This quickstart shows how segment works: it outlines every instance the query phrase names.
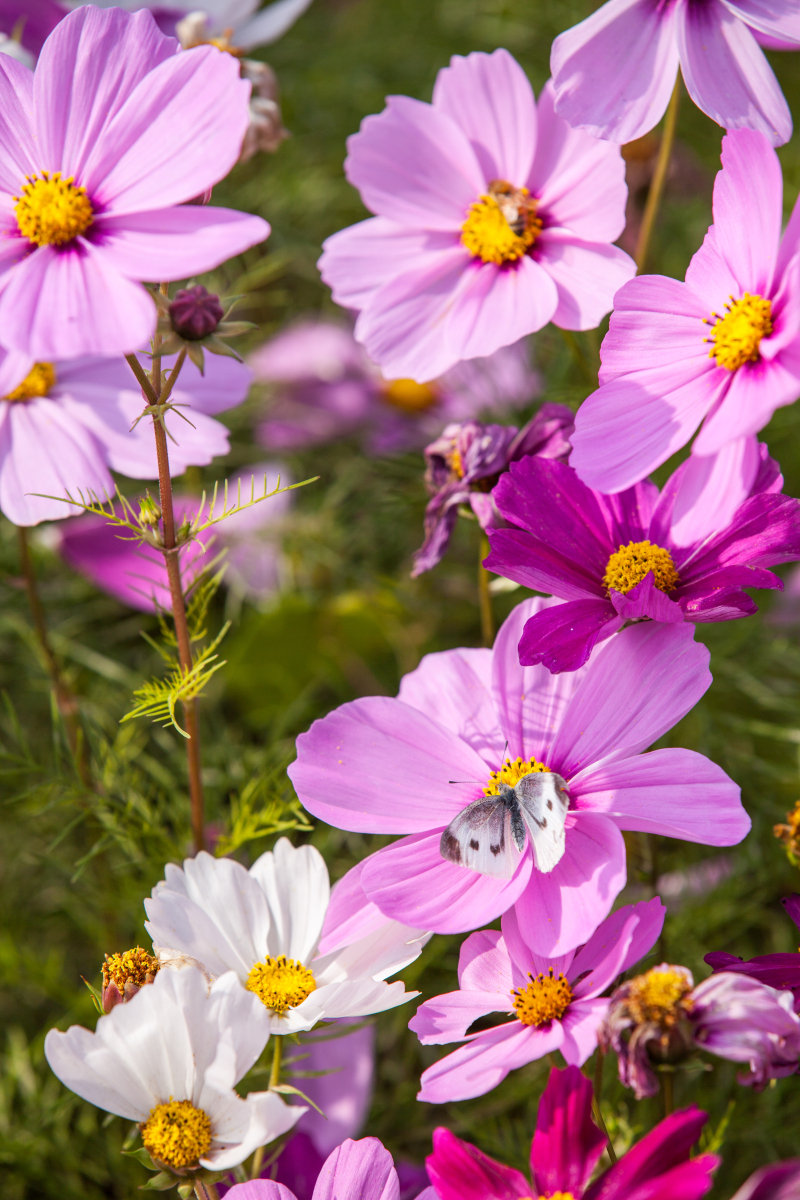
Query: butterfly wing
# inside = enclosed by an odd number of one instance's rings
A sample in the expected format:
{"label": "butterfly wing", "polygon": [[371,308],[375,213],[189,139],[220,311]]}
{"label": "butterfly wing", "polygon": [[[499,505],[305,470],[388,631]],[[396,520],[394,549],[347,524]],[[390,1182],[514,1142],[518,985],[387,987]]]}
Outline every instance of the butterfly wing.
{"label": "butterfly wing", "polygon": [[440,842],[440,853],[445,860],[492,877],[510,879],[513,875],[519,862],[519,855],[512,836],[510,810],[501,796],[479,799],[463,809],[443,832]]}
{"label": "butterfly wing", "polygon": [[525,776],[516,784],[514,791],[531,841],[536,868],[545,874],[551,872],[565,853],[565,823],[569,803],[564,780],[554,772],[535,772]]}

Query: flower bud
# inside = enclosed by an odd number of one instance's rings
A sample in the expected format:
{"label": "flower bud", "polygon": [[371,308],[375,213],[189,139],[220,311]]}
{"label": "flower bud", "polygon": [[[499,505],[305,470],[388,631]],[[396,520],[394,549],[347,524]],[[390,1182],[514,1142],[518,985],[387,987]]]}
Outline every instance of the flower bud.
{"label": "flower bud", "polygon": [[139,519],[142,524],[146,526],[155,526],[161,518],[162,514],[160,507],[149,494],[139,500]]}
{"label": "flower bud", "polygon": [[130,950],[105,957],[102,969],[103,983],[101,997],[103,1012],[108,1014],[115,1005],[128,1001],[144,986],[153,982],[160,967],[158,960],[139,946]]}
{"label": "flower bud", "polygon": [[209,292],[203,285],[196,285],[190,288],[178,290],[169,307],[170,319],[174,330],[181,337],[190,341],[198,341],[215,331],[225,312],[218,296]]}

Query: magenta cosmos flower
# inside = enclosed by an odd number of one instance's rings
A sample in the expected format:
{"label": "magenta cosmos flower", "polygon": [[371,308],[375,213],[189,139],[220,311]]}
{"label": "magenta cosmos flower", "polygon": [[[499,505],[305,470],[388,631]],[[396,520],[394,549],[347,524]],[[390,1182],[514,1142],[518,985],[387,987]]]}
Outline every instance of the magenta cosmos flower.
{"label": "magenta cosmos flower", "polygon": [[707,1115],[695,1106],[672,1114],[657,1125],[608,1170],[589,1184],[607,1141],[592,1119],[592,1086],[576,1066],[563,1070],[553,1069],[539,1103],[536,1130],[532,1141],[530,1163],[532,1182],[516,1170],[499,1163],[442,1127],[433,1132],[433,1154],[425,1160],[437,1200],[528,1200],[532,1196],[577,1200],[658,1200],[697,1200],[712,1188],[712,1173],[720,1163],[718,1156],[706,1154],[690,1159],[690,1152],[699,1137]]}
{"label": "magenta cosmos flower", "polygon": [[[599,926],[581,949],[556,958],[534,954],[527,943],[527,928],[513,907],[502,916],[501,931],[482,931],[471,934],[462,945],[459,960],[459,990],[424,1002],[408,1025],[424,1044],[466,1043],[423,1072],[418,1100],[436,1103],[464,1100],[483,1094],[498,1086],[510,1071],[559,1049],[569,1065],[581,1066],[597,1046],[597,1031],[610,1003],[600,994],[650,950],[662,930],[666,910],[657,897],[650,901],[620,908]],[[496,1012],[508,1014],[512,1020],[470,1035],[467,1031],[476,1020]]]}
{"label": "magenta cosmos flower", "polygon": [[762,1168],[754,1173],[749,1178],[735,1194],[732,1200],[796,1200],[800,1194],[800,1158],[778,1163]]}
{"label": "magenta cosmos flower", "polygon": [[632,259],[612,244],[622,233],[627,192],[619,149],[571,129],[554,111],[552,89],[546,85],[537,105],[526,75],[506,50],[451,58],[451,65],[438,73],[432,105],[404,96],[390,96],[384,113],[366,118],[359,133],[348,140],[347,176],[375,217],[334,235],[326,241],[319,267],[338,304],[359,311],[355,335],[388,377],[437,378],[460,360],[486,356],[553,321],[568,330],[593,328],[610,309],[615,291],[636,272]]}
{"label": "magenta cosmos flower", "polygon": [[[608,913],[625,880],[625,851],[620,829],[647,830],[706,844],[727,845],[741,841],[750,826],[735,784],[714,764],[698,753],[676,748],[641,753],[687,713],[711,684],[708,649],[694,642],[691,625],[638,624],[614,636],[579,673],[555,677],[543,667],[521,668],[517,648],[526,621],[553,602],[534,598],[516,607],[499,632],[493,649],[460,649],[427,655],[417,669],[403,678],[398,697],[367,697],[345,704],[312,726],[297,742],[298,757],[288,770],[301,802],[317,817],[344,830],[409,835],[368,857],[359,867],[359,886],[384,914],[413,927],[449,933],[475,930],[516,904],[532,950],[539,955],[562,954],[582,943]],[[548,873],[537,868],[529,838],[518,856],[509,843],[513,877],[479,872],[441,857],[442,832],[465,807],[534,772],[555,771],[564,781],[569,800],[564,851]]]}
{"label": "magenta cosmos flower", "polygon": [[638,482],[688,442],[703,421],[691,453],[708,457],[730,442],[761,430],[776,410],[800,396],[800,205],[796,207],[781,241],[782,179],[778,157],[763,134],[742,130],[723,138],[722,170],[716,177],[713,202],[714,223],[687,270],[685,283],[662,276],[645,276],[627,283],[615,296],[615,311],[601,351],[600,389],[588,397],[577,413],[571,464],[585,483],[605,492],[618,492]]}
{"label": "magenta cosmos flower", "polygon": [[249,85],[240,80],[237,59],[211,46],[183,54],[175,40],[161,35],[150,12],[130,13],[87,6],[69,14],[46,40],[34,74],[9,56],[0,54],[0,93],[3,113],[0,146],[0,199],[3,248],[0,257],[0,324],[3,344],[40,360],[132,352],[146,342],[156,326],[156,306],[138,280],[172,280],[208,270],[268,236],[269,226],[260,218],[220,208],[185,204],[220,180],[235,163],[248,122]]}
{"label": "magenta cosmos flower", "polygon": [[680,67],[689,94],[702,111],[727,130],[745,128],[762,131],[777,146],[789,140],[792,132],[791,113],[777,81],[757,42],[758,34],[800,50],[800,11],[793,0],[634,0],[611,0],[585,20],[557,37],[552,47],[551,64],[557,111],[570,125],[621,144],[639,138],[656,125],[666,109]]}
{"label": "magenta cosmos flower", "polygon": [[[741,480],[742,457],[752,459],[757,472],[748,497],[717,529],[705,532],[709,514],[703,489],[694,487],[698,466],[713,461],[689,458],[667,481],[662,493],[647,480],[613,497],[588,489],[569,465],[531,456],[513,464],[491,493],[500,513],[514,528],[488,529],[492,552],[484,562],[487,569],[538,591],[553,593],[567,603],[541,611],[527,623],[518,649],[524,665],[542,663],[553,671],[573,670],[586,662],[594,646],[631,620],[648,619],[670,623],[730,620],[754,613],[758,608],[743,587],[781,589],[782,581],[765,567],[800,558],[800,501],[777,493],[783,483],[777,463],[753,440],[749,455],[734,454],[734,492]],[[710,473],[724,484],[726,462]]]}
{"label": "magenta cosmos flower", "polygon": [[[144,405],[140,389],[127,363],[121,359],[89,357],[59,362],[35,362],[25,354],[0,352],[0,509],[14,524],[26,526],[72,516],[76,509],[61,500],[48,497],[93,493],[102,500],[115,494],[111,470],[133,478],[156,479],[158,474],[152,422],[148,416],[132,428]],[[170,434],[170,463],[173,474],[181,475],[188,465],[204,465],[229,450],[228,430],[211,416],[243,402],[253,378],[248,368],[232,359],[214,356],[207,359],[205,376],[187,360],[171,397],[187,420],[172,412],[164,417]]]}
{"label": "magenta cosmos flower", "polygon": [[294,450],[359,433],[368,453],[395,453],[420,446],[439,433],[446,422],[474,418],[484,411],[499,412],[518,408],[532,401],[540,390],[540,378],[531,367],[525,341],[502,348],[489,357],[460,363],[438,380],[420,384],[411,379],[385,380],[348,329],[329,320],[306,320],[281,333],[252,354],[248,360],[258,379],[275,386],[275,398],[256,436],[269,449]]}

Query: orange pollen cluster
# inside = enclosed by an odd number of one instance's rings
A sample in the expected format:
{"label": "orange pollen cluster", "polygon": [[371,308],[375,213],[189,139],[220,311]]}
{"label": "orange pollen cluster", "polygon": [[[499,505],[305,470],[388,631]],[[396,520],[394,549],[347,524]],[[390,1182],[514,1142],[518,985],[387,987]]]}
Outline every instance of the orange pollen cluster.
{"label": "orange pollen cluster", "polygon": [[572,1001],[571,986],[562,972],[555,977],[552,966],[546,975],[542,973],[536,976],[529,974],[529,982],[526,987],[512,990],[513,1008],[519,1021],[528,1026],[541,1027],[555,1020],[561,1019]]}
{"label": "orange pollen cluster", "polygon": [[496,771],[491,772],[486,785],[483,789],[483,795],[500,795],[500,783],[513,787],[525,776],[533,772],[549,772],[550,768],[534,759],[525,761],[518,757],[514,760],[506,759],[505,763]]}
{"label": "orange pollen cluster", "polygon": [[529,193],[527,188],[516,188],[509,182],[495,179],[489,186],[488,192],[472,205],[462,229],[461,242],[472,255],[483,262],[501,265],[517,261],[529,251],[543,227],[543,222],[537,215],[537,202]]}

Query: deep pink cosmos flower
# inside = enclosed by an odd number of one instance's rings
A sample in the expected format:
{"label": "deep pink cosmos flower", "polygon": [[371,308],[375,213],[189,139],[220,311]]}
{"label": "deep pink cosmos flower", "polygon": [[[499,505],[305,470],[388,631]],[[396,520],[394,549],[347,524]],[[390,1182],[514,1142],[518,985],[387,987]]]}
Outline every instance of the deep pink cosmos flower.
{"label": "deep pink cosmos flower", "polygon": [[[761,955],[746,960],[722,951],[715,951],[704,955],[704,961],[710,965],[715,972],[731,972],[747,975],[772,988],[791,991],[794,997],[794,1011],[800,1013],[800,952],[790,953],[786,952]],[[782,900],[783,905],[796,926],[800,929],[800,895],[793,895]]]}
{"label": "deep pink cosmos flower", "polygon": [[638,482],[689,441],[702,420],[703,426],[692,447],[693,455],[709,456],[730,442],[763,429],[776,409],[800,396],[800,207],[796,207],[781,241],[782,179],[778,157],[763,134],[742,130],[723,138],[722,169],[715,180],[713,205],[714,223],[687,270],[685,283],[661,276],[645,276],[628,283],[617,293],[610,328],[602,344],[601,388],[587,399],[577,413],[571,463],[585,484],[613,494]]}
{"label": "deep pink cosmos flower", "polygon": [[[466,1043],[423,1072],[418,1100],[434,1103],[463,1100],[484,1094],[500,1084],[509,1071],[559,1049],[569,1065],[582,1066],[597,1045],[597,1031],[610,1003],[600,994],[650,950],[662,930],[666,910],[658,898],[621,908],[599,925],[581,949],[556,958],[534,954],[527,943],[527,928],[513,907],[503,915],[501,930],[472,933],[461,946],[458,972],[459,990],[424,1002],[408,1025],[424,1044]],[[506,1013],[513,1019],[480,1032],[467,1033],[474,1021],[495,1012]]]}
{"label": "deep pink cosmos flower", "polygon": [[[782,581],[765,567],[800,558],[800,501],[778,494],[783,481],[777,464],[754,438],[745,454],[733,454],[734,480],[726,489],[726,465],[690,457],[668,480],[661,494],[649,480],[611,497],[589,489],[570,466],[532,456],[512,465],[491,493],[501,516],[515,528],[489,529],[492,552],[484,564],[490,570],[533,589],[554,594],[568,602],[540,612],[527,623],[519,646],[521,662],[526,665],[542,663],[553,671],[573,670],[585,663],[593,647],[629,620],[646,618],[663,622],[736,620],[758,610],[744,587],[781,589]],[[695,488],[697,469],[708,462],[711,476],[726,490],[741,494],[742,458],[750,476],[755,471],[748,498],[709,530],[705,489]]]}
{"label": "deep pink cosmos flower", "polygon": [[427,486],[432,497],[426,508],[423,545],[416,553],[412,576],[417,576],[437,565],[445,553],[457,521],[460,507],[469,505],[484,530],[504,524],[503,520],[493,501],[492,490],[494,484],[511,463],[532,454],[548,459],[566,457],[569,452],[574,416],[565,406],[547,403],[543,405],[532,419],[519,431],[515,426],[486,425],[474,420],[447,426],[439,437],[425,448]]}
{"label": "deep pink cosmos flower", "polygon": [[789,140],[792,132],[791,114],[777,81],[757,42],[758,33],[800,50],[800,13],[794,0],[610,0],[585,20],[557,37],[551,51],[551,68],[556,95],[556,110],[569,124],[621,144],[639,138],[656,125],[666,109],[679,67],[690,95],[701,110],[727,130],[745,128],[762,131],[778,146]]}
{"label": "deep pink cosmos flower", "polygon": [[[381,912],[411,926],[442,932],[464,932],[484,925],[517,903],[532,951],[540,955],[562,954],[582,943],[607,914],[625,879],[625,854],[620,829],[647,830],[706,844],[727,845],[740,841],[750,827],[735,784],[713,763],[695,752],[674,748],[641,753],[691,709],[710,684],[708,649],[694,642],[692,626],[640,623],[612,637],[580,672],[554,677],[544,667],[521,668],[517,648],[525,621],[551,602],[539,599],[521,603],[502,626],[493,649],[460,649],[427,655],[417,669],[403,678],[398,697],[367,697],[346,704],[312,725],[297,741],[298,758],[288,770],[299,797],[310,813],[337,827],[357,831],[409,835],[366,858],[358,867],[358,884]],[[548,873],[536,868],[529,839],[517,859],[512,878],[482,873],[444,859],[439,847],[444,829],[469,804],[534,771],[552,770],[565,780],[569,798],[564,855]]]}
{"label": "deep pink cosmos flower", "polygon": [[425,1161],[433,1184],[432,1200],[523,1200],[532,1196],[584,1200],[697,1200],[711,1189],[713,1172],[720,1163],[718,1156],[706,1154],[690,1160],[690,1152],[707,1120],[705,1113],[693,1107],[673,1113],[657,1125],[608,1170],[589,1184],[607,1140],[591,1119],[592,1086],[574,1065],[563,1070],[553,1069],[539,1104],[530,1160],[532,1182],[516,1170],[499,1163],[442,1127],[433,1132],[433,1154]]}
{"label": "deep pink cosmos flower", "polygon": [[[145,405],[140,390],[127,363],[121,359],[89,357],[59,362],[34,362],[28,355],[0,351],[0,510],[15,524],[26,526],[73,516],[76,510],[62,500],[45,498],[92,492],[102,500],[115,494],[111,470],[133,478],[156,479],[158,474],[151,418],[147,418],[131,428]],[[204,465],[228,450],[228,430],[211,416],[243,402],[253,378],[248,368],[232,359],[215,356],[207,360],[205,377],[192,363],[186,362],[171,397],[188,419],[183,421],[176,411],[164,417],[171,436],[170,461],[173,473],[180,476],[188,465]]]}
{"label": "deep pink cosmos flower", "polygon": [[359,133],[348,140],[347,176],[375,217],[334,235],[326,241],[319,268],[339,304],[359,312],[355,335],[388,378],[436,379],[460,360],[489,355],[552,321],[568,330],[593,328],[611,307],[613,294],[636,270],[630,257],[611,244],[622,233],[627,192],[619,149],[571,128],[553,112],[553,91],[547,84],[536,103],[526,75],[506,50],[456,57],[437,75],[432,106],[405,96],[391,96],[382,115],[366,117]]}
{"label": "deep pink cosmos flower", "polygon": [[530,364],[525,340],[502,348],[490,357],[460,363],[438,380],[421,384],[409,379],[386,381],[347,328],[326,319],[305,320],[272,339],[248,358],[257,378],[275,386],[276,397],[256,435],[271,450],[293,450],[358,433],[367,452],[377,454],[395,453],[422,445],[440,432],[446,422],[474,418],[485,412],[503,413],[530,403],[540,391],[540,379]]}
{"label": "deep pink cosmos flower", "polygon": [[800,1158],[770,1165],[754,1172],[735,1194],[732,1200],[797,1200],[800,1195]]}
{"label": "deep pink cosmos flower", "polygon": [[0,256],[0,324],[3,345],[43,360],[132,352],[146,342],[156,325],[156,306],[138,280],[172,280],[208,270],[268,236],[269,226],[260,218],[222,208],[185,204],[220,180],[235,163],[248,122],[249,84],[240,80],[236,58],[211,46],[180,53],[176,41],[161,34],[149,12],[133,14],[87,6],[69,14],[46,40],[34,74],[7,55],[0,55],[0,95],[3,117],[0,144],[0,201],[3,247]]}

